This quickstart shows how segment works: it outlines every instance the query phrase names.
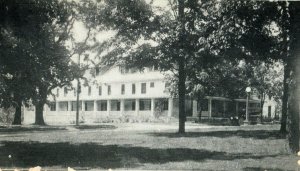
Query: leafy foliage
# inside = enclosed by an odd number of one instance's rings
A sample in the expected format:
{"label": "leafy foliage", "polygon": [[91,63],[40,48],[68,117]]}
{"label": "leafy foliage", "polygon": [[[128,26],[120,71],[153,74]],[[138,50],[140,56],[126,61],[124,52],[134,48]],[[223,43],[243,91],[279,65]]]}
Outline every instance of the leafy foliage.
{"label": "leafy foliage", "polygon": [[21,102],[28,106],[29,99],[34,104],[44,105],[47,99],[47,95],[51,94],[51,91],[54,87],[67,85],[74,76],[71,72],[74,68],[68,56],[68,52],[64,46],[64,42],[68,28],[68,16],[69,16],[66,2],[54,1],[26,0],[21,2],[17,1],[10,1],[2,0],[0,12],[2,16],[0,22],[0,43],[1,55],[0,59],[1,67],[0,73],[4,86],[4,94],[1,105],[8,108],[12,103],[20,107]]}

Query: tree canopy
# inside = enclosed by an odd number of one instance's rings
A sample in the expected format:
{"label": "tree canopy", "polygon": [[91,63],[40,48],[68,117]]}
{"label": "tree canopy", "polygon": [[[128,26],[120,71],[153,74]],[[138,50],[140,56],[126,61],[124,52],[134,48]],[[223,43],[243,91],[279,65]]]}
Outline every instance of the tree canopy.
{"label": "tree canopy", "polygon": [[1,70],[1,77],[5,86],[2,93],[4,94],[1,105],[7,107],[13,104],[17,108],[14,123],[21,124],[21,109],[22,103],[28,105],[30,100],[37,107],[36,114],[36,124],[44,124],[42,116],[43,106],[47,101],[47,95],[51,94],[51,90],[58,86],[62,86],[69,83],[73,78],[71,63],[70,58],[68,58],[68,52],[64,45],[68,28],[68,18],[70,14],[67,7],[68,7],[64,1],[52,1],[28,0],[22,2],[1,0],[0,2],[1,12],[0,27],[1,31],[0,38],[1,58],[0,56]]}

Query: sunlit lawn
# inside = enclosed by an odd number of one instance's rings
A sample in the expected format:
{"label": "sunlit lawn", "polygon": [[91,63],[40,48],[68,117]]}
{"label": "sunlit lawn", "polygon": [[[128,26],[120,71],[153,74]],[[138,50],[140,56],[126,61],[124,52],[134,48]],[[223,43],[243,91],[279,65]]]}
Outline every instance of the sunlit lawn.
{"label": "sunlit lawn", "polygon": [[[288,145],[285,138],[278,133],[279,125],[261,125],[234,127],[211,126],[194,124],[187,124],[187,134],[183,135],[176,134],[177,127],[176,123],[169,124],[129,123],[124,124],[89,126],[82,126],[78,127],[70,126],[66,127],[60,126],[36,127],[32,126],[26,127],[0,128],[0,168],[27,168],[35,166],[40,166],[44,169],[52,169],[72,167],[76,169],[148,169],[152,170],[163,169],[173,170],[175,169],[220,170],[280,170],[296,170],[298,157],[288,152]],[[7,157],[11,154],[11,158]]]}

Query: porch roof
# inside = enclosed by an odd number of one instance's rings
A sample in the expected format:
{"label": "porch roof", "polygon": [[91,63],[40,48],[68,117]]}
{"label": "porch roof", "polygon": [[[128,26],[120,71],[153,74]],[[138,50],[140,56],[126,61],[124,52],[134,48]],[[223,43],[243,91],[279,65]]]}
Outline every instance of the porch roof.
{"label": "porch roof", "polygon": [[209,99],[215,100],[226,101],[231,101],[231,99],[223,97],[213,96],[207,96],[204,98]]}
{"label": "porch roof", "polygon": [[[245,102],[248,100],[246,99],[234,99],[234,101],[239,102]],[[257,100],[249,99],[249,102],[252,103],[260,103],[260,100]]]}

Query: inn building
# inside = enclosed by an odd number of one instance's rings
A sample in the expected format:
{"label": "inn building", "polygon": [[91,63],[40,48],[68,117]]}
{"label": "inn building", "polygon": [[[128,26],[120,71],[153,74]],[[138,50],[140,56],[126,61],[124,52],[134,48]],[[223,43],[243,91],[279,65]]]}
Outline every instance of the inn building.
{"label": "inn building", "polygon": [[[81,91],[79,95],[79,120],[83,123],[120,122],[125,121],[129,122],[152,121],[161,118],[168,120],[174,118],[178,118],[178,99],[172,98],[167,90],[168,85],[165,80],[165,75],[154,68],[146,68],[142,71],[120,67],[114,67],[112,68],[104,68],[100,71],[96,68],[93,77],[90,73],[86,73],[87,82],[82,80]],[[51,92],[56,96],[49,96],[50,104],[44,106],[44,118],[46,123],[51,124],[75,124],[77,101],[76,103],[77,90],[73,88],[64,87],[55,89]],[[186,99],[186,114],[189,119],[197,119],[199,115],[200,106],[202,110],[201,118],[223,118],[233,114],[237,114],[242,111],[245,104],[245,99],[237,99],[233,101],[227,98],[221,97],[213,97],[209,96],[200,104],[198,104],[196,100]],[[24,124],[29,124],[34,123],[34,106],[24,109]],[[259,100],[250,100],[250,106],[249,110],[256,110],[260,102]],[[77,83],[75,80],[73,84],[75,88]]]}

